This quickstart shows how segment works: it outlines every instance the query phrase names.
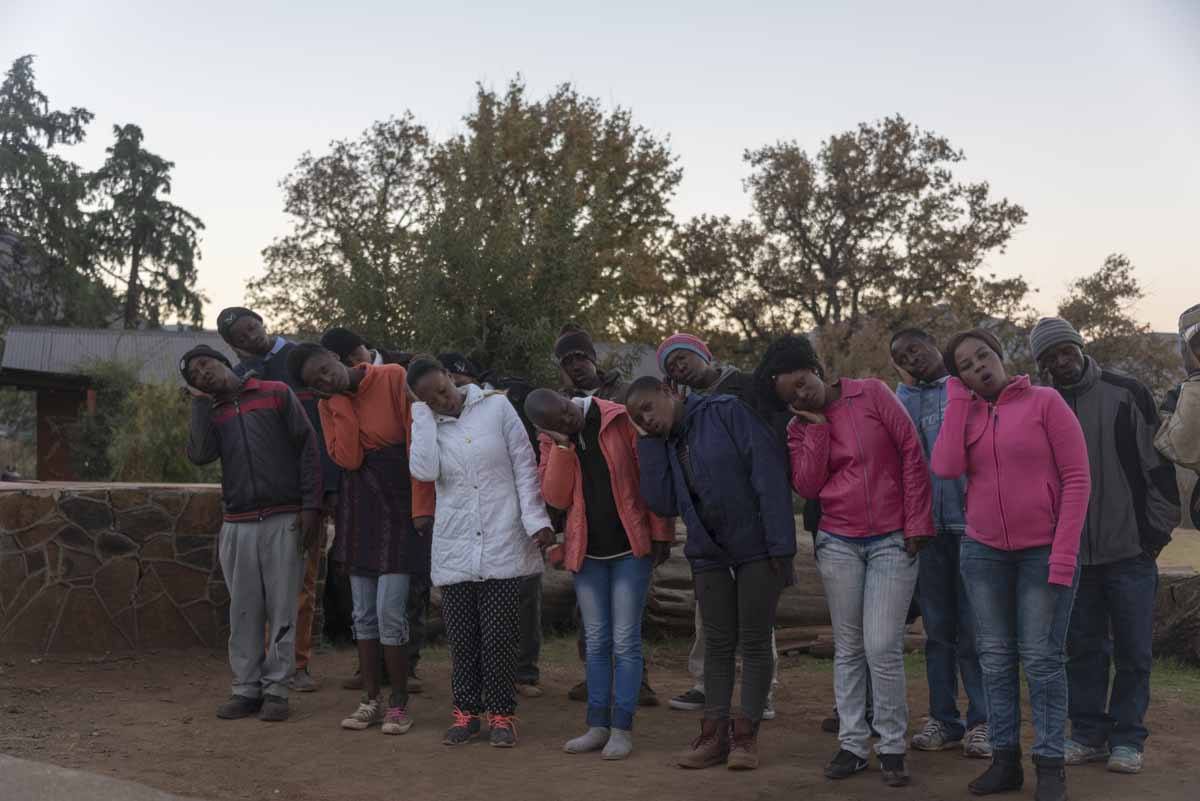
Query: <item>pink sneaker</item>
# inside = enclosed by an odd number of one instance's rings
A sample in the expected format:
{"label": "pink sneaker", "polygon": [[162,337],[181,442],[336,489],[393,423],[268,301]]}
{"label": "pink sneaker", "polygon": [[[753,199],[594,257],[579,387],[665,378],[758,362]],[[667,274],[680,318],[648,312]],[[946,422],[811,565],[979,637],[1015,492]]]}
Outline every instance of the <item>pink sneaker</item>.
{"label": "pink sneaker", "polygon": [[407,733],[413,727],[413,720],[408,716],[406,708],[402,707],[389,707],[386,712],[385,718],[382,727],[382,733],[390,735],[399,735]]}

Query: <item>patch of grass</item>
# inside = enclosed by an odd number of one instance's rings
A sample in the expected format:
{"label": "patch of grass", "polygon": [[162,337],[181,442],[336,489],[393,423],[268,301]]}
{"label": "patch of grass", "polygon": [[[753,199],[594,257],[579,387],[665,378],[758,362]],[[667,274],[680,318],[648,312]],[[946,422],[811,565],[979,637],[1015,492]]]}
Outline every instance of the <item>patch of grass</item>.
{"label": "patch of grass", "polygon": [[1200,704],[1200,668],[1172,659],[1156,659],[1151,680],[1152,686],[1152,696],[1161,700],[1178,701],[1188,704]]}

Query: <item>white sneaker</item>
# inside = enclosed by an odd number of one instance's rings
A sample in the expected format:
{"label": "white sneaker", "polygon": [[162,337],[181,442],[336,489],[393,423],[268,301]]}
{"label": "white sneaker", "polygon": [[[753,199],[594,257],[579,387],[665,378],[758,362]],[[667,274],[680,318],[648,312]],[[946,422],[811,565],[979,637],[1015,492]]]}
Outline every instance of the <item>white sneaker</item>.
{"label": "white sneaker", "polygon": [[921,732],[912,737],[912,747],[917,750],[924,751],[940,751],[958,746],[962,740],[956,738],[952,740],[946,727],[937,719],[929,718]]}
{"label": "white sneaker", "polygon": [[378,699],[372,699],[361,703],[353,714],[341,721],[341,727],[350,730],[363,730],[383,722],[385,715],[385,710]]}
{"label": "white sneaker", "polygon": [[993,750],[990,741],[988,723],[981,723],[968,730],[962,742],[964,756],[968,758],[990,759],[993,755]]}

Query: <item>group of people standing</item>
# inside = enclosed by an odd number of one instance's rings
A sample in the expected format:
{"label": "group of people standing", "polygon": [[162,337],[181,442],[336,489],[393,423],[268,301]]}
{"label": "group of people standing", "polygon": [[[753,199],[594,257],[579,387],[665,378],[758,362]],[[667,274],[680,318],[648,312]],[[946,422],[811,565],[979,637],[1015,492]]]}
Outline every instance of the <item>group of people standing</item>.
{"label": "group of people standing", "polygon": [[[185,353],[179,367],[195,398],[188,453],[197,463],[222,459],[226,519],[219,554],[230,589],[232,698],[217,711],[220,717],[287,718],[287,689],[307,689],[319,520],[333,513],[337,530],[331,558],[350,579],[363,700],[342,727],[406,733],[413,633],[422,626],[429,584],[439,588],[452,662],[453,716],[443,742],[465,744],[486,729],[492,746],[516,745],[516,694],[539,695],[528,616],[540,603],[540,575],[546,560],[573,573],[585,665],[586,731],[563,749],[621,760],[632,754],[635,708],[653,699],[642,654],[641,629],[652,573],[670,554],[677,519],[683,521],[696,598],[695,686],[670,701],[675,708],[704,710],[699,734],[677,759],[684,768],[755,769],[760,723],[774,717],[775,617],[780,595],[795,579],[796,495],[802,502],[834,628],[838,751],[824,769],[830,779],[845,779],[867,769],[872,735],[886,785],[908,784],[907,747],[992,760],[968,789],[981,796],[1022,787],[1019,668],[1024,670],[1032,705],[1038,801],[1065,798],[1065,765],[1103,760],[1117,773],[1143,769],[1157,557],[1180,518],[1174,465],[1199,468],[1200,306],[1181,318],[1180,333],[1189,379],[1158,409],[1144,385],[1094,362],[1070,322],[1047,317],[1031,332],[1030,345],[1048,386],[1009,374],[1001,342],[984,328],[960,332],[941,348],[924,330],[905,329],[892,336],[889,354],[902,380],[895,393],[878,379],[829,378],[809,338],[789,335],[772,342],[752,375],[718,363],[700,338],[676,333],[656,351],[662,376],[625,380],[602,369],[588,332],[568,324],[554,346],[564,386],[556,391],[491,380],[460,355],[390,357],[344,329],[330,330],[318,345],[267,337],[258,314],[238,307],[220,312],[217,329],[243,360],[234,368],[220,352],[202,346]],[[914,600],[925,625],[930,718],[910,742],[903,643]],[[965,720],[959,711],[959,678],[968,697]],[[733,704],[739,656],[742,690]],[[382,698],[384,666],[392,691]]]}

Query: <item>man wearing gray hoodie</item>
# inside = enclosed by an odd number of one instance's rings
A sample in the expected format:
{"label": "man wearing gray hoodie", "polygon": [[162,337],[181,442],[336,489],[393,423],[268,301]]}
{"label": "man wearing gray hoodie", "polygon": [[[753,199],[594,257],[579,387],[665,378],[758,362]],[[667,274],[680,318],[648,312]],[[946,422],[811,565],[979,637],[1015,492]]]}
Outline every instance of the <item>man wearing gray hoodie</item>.
{"label": "man wearing gray hoodie", "polygon": [[[1134,774],[1142,771],[1144,744],[1149,733],[1143,722],[1150,696],[1153,615],[1158,583],[1157,557],[1179,521],[1179,498],[1173,466],[1154,449],[1159,420],[1152,392],[1134,378],[1103,367],[1085,353],[1082,336],[1068,321],[1055,317],[1041,319],[1030,333],[1031,349],[1039,367],[1077,415],[1087,443],[1091,473],[1091,498],[1078,552],[1081,570],[1067,643],[1071,736],[1066,745],[1066,764],[1106,761],[1109,771]],[[1116,669],[1109,694],[1110,653]]]}

